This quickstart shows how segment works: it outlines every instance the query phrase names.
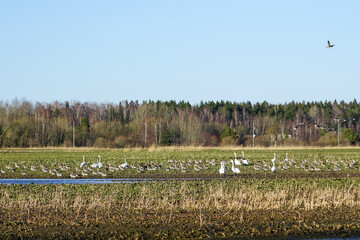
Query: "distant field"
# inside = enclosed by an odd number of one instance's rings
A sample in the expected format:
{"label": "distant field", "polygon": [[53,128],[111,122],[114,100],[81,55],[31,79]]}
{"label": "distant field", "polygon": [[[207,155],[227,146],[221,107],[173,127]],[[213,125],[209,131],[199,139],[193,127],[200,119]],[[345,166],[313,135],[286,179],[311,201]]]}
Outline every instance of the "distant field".
{"label": "distant field", "polygon": [[[308,174],[357,174],[360,160],[360,148],[340,148],[318,149],[313,148],[273,149],[228,149],[184,148],[170,148],[168,149],[127,149],[123,150],[105,149],[10,149],[0,150],[0,178],[70,178],[70,174],[79,178],[96,178],[103,177],[110,178],[151,176],[149,177],[166,176],[196,176],[219,177],[220,162],[225,161],[227,170],[224,176],[232,176],[230,159],[234,159],[234,152],[237,153],[238,158],[242,157],[242,150],[250,165],[237,166],[242,173],[238,177],[249,175],[271,173],[272,159],[276,153],[276,166],[278,175],[297,174],[303,175]],[[90,168],[91,163],[97,163],[98,155],[101,155],[102,168]],[[129,168],[122,169],[120,165],[124,163],[126,157]],[[81,169],[80,165],[83,160],[84,155],[87,166]],[[287,152],[289,158],[285,160]]]}
{"label": "distant field", "polygon": [[[360,176],[358,168],[360,149],[356,148],[316,149],[311,148],[275,149],[235,149],[171,148],[165,149],[6,149],[0,150],[0,169],[5,171],[0,178],[11,178],[33,177],[42,178],[57,177],[56,172],[62,173],[61,178],[69,178],[71,174],[76,174],[78,178],[106,178],[130,176],[135,177],[199,177],[203,180],[191,181],[144,182],[135,183],[64,185],[0,185],[0,238],[5,239],[21,238],[38,239],[44,238],[89,239],[109,238],[118,239],[226,239],[230,238],[245,239],[351,236],[360,236]],[[242,172],[235,176],[231,171],[230,159],[236,154],[241,158],[243,150],[249,165],[237,166]],[[95,169],[79,168],[84,154],[87,165],[96,162],[97,156],[101,156],[104,167]],[[225,176],[219,174],[220,161],[225,161],[227,167]],[[269,168],[272,164],[275,152],[277,172],[271,172]],[[123,163],[126,156],[129,167],[122,170],[119,166]]]}

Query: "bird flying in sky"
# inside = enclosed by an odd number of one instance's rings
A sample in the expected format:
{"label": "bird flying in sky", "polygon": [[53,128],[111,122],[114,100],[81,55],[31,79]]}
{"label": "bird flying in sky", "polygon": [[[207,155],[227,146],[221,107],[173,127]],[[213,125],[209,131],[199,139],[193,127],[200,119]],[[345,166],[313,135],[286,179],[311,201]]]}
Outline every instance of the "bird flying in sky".
{"label": "bird flying in sky", "polygon": [[328,43],[327,48],[331,48],[335,46],[333,45],[331,45],[329,40]]}

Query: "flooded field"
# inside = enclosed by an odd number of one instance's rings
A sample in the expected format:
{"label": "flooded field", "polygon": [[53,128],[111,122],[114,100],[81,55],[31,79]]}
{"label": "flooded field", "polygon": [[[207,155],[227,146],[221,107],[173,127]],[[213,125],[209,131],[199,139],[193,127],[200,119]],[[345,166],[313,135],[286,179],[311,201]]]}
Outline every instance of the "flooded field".
{"label": "flooded field", "polygon": [[61,179],[0,179],[0,184],[4,184],[8,185],[13,184],[18,184],[22,185],[27,184],[94,184],[127,183],[133,183],[151,181],[175,181],[173,180],[182,181],[194,181],[204,179],[202,178],[124,178],[102,179],[85,179],[87,178],[79,179],[65,179],[59,178]]}

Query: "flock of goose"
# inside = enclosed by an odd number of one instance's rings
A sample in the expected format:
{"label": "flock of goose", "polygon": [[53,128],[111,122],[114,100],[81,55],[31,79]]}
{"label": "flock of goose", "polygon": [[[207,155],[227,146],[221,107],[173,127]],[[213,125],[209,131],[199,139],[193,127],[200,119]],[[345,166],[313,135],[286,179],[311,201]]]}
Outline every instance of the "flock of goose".
{"label": "flock of goose", "polygon": [[[108,176],[106,172],[113,172],[120,169],[124,170],[130,166],[127,163],[125,157],[125,162],[117,167],[115,167],[110,164],[104,165],[101,161],[101,157],[99,154],[97,161],[89,166],[85,161],[85,156],[83,156],[83,161],[80,165],[81,168],[75,167],[75,171],[67,164],[59,164],[58,167],[47,167],[43,164],[40,164],[41,171],[58,177],[62,177],[64,173],[67,173],[67,171],[70,171],[69,176],[72,178],[78,178],[79,176],[86,177],[91,173],[93,175],[98,175],[104,177]],[[10,165],[5,166],[5,170],[0,168],[0,175],[9,172],[13,172],[20,171],[23,176],[26,176],[26,170],[29,167],[25,164],[21,165],[15,162],[14,166]],[[36,164],[31,164],[30,169],[33,172],[37,172],[38,168]],[[104,167],[105,172],[99,170]]]}
{"label": "flock of goose", "polygon": [[[59,177],[63,177],[70,176],[71,178],[86,177],[90,175],[105,177],[110,173],[118,171],[124,171],[128,169],[133,169],[140,173],[146,171],[154,171],[162,168],[168,172],[177,172],[181,171],[183,173],[195,171],[203,171],[216,168],[219,163],[214,158],[210,160],[208,159],[204,160],[200,159],[178,160],[168,159],[167,162],[150,161],[146,163],[134,163],[128,164],[126,157],[123,163],[117,165],[110,163],[104,164],[101,160],[100,154],[95,163],[88,164],[85,160],[85,156],[83,156],[83,161],[78,165],[74,167],[69,166],[74,164],[63,163],[56,166],[53,164],[48,167],[42,164],[31,164],[30,168],[24,161],[20,164],[17,163],[6,165],[4,169],[0,169],[0,175],[13,172],[19,172],[24,176],[30,172],[29,169],[33,172],[40,171]],[[233,174],[241,174],[241,169],[252,168],[256,171],[268,171],[275,172],[279,170],[297,169],[307,171],[339,171],[345,169],[358,169],[359,161],[350,159],[346,160],[333,157],[329,157],[324,159],[314,157],[314,160],[306,159],[294,161],[294,158],[289,159],[286,152],[286,158],[280,161],[276,167],[275,164],[277,162],[276,153],[274,153],[274,158],[271,159],[272,165],[269,165],[267,160],[251,160],[251,164],[246,158],[242,150],[242,157],[238,158],[235,152],[235,158],[228,161],[220,161],[219,175],[224,175],[227,171],[227,165],[231,165],[230,169]]]}

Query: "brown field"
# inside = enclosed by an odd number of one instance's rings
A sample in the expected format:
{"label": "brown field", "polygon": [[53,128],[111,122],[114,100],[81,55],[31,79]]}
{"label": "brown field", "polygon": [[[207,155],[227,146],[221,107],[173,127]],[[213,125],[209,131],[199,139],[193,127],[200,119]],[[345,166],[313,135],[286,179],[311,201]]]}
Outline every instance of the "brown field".
{"label": "brown field", "polygon": [[[134,183],[61,185],[0,185],[0,239],[192,239],[284,239],[360,236],[360,172],[356,169],[360,151],[355,148],[343,149],[305,149],[276,149],[281,154],[288,150],[298,165],[303,164],[306,168],[283,170],[274,173],[267,171],[253,171],[252,166],[241,166],[242,172],[239,176],[229,173],[222,177],[217,173],[218,165],[206,170],[182,172],[167,172],[163,169],[153,172],[147,171],[140,173],[128,171],[116,172],[112,175],[108,172],[109,176],[150,178],[169,177],[175,178],[186,177],[199,179],[192,181],[173,180],[169,181],[151,181]],[[34,163],[50,167],[65,162],[72,168],[78,165],[83,154],[96,156],[99,151],[104,155],[104,163],[121,163],[124,156],[129,156],[130,162],[158,162],[166,167],[169,158],[185,162],[193,156],[204,159],[210,156],[220,159],[240,150],[228,149],[151,149],[147,151],[141,149],[113,150],[92,149],[11,149],[0,151],[0,167],[9,165],[14,166],[14,162],[26,166]],[[246,150],[252,165],[259,158],[270,159],[274,149]],[[322,162],[327,165],[321,171],[303,171],[318,163]],[[19,176],[21,167],[14,168],[14,172],[0,175],[3,178]],[[34,177],[49,177],[48,173],[34,172]],[[31,177],[29,168],[24,168],[27,174]],[[332,170],[338,164],[339,170]],[[146,156],[148,160],[142,160],[142,156]],[[279,159],[279,167],[283,163]]]}

